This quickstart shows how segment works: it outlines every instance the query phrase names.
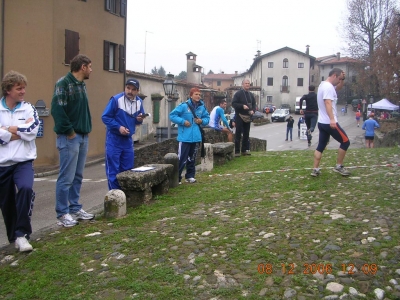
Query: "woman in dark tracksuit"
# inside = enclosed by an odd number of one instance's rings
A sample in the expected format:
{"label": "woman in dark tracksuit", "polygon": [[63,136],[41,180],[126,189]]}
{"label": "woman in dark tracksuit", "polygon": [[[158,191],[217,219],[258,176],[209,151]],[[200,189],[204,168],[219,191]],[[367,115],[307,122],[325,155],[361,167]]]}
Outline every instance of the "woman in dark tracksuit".
{"label": "woman in dark tracksuit", "polygon": [[[199,144],[202,140],[201,132],[199,126],[203,126],[208,125],[210,117],[203,102],[200,100],[201,96],[200,90],[197,88],[192,88],[190,91],[190,97],[187,101],[182,103],[173,110],[170,114],[170,118],[172,122],[178,125],[178,135],[177,139],[179,143],[178,155],[179,159],[179,184],[181,184],[182,174],[183,169],[186,167],[185,181],[189,183],[196,183],[195,174],[195,160],[197,153]],[[192,113],[192,109],[196,117],[196,119]]]}

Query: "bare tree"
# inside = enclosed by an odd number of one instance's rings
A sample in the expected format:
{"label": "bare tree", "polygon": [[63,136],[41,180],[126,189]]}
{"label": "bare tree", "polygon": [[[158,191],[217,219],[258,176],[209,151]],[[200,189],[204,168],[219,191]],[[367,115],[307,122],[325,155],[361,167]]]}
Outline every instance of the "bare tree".
{"label": "bare tree", "polygon": [[349,51],[352,57],[360,59],[367,59],[371,57],[374,51],[375,46],[378,41],[385,33],[389,25],[390,20],[393,19],[396,6],[396,0],[348,0],[347,4],[349,15],[348,15],[345,33],[345,38],[349,46]]}
{"label": "bare tree", "polygon": [[344,29],[344,37],[348,44],[348,53],[359,62],[353,66],[357,74],[357,80],[351,86],[359,96],[373,95],[377,98],[380,94],[380,82],[376,71],[374,62],[375,56],[374,50],[387,31],[391,21],[394,19],[396,11],[396,0],[348,0],[347,5],[348,11],[348,15]]}
{"label": "bare tree", "polygon": [[392,19],[385,33],[378,42],[373,57],[373,69],[376,73],[379,81],[381,95],[391,100],[395,100],[400,101],[400,24],[400,13],[397,13],[395,18]]}

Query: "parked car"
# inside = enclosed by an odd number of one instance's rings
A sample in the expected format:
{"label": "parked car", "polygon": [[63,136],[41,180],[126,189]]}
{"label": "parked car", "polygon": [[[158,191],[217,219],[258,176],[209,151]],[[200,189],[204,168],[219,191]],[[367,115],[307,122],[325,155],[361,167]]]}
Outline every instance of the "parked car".
{"label": "parked car", "polygon": [[262,119],[264,118],[264,114],[258,111],[256,111],[252,116],[252,120],[258,119]]}
{"label": "parked car", "polygon": [[288,118],[290,114],[288,109],[278,109],[272,114],[271,119],[271,121],[284,121]]}
{"label": "parked car", "polygon": [[280,109],[288,109],[289,111],[290,114],[291,112],[291,108],[290,104],[281,104]]}

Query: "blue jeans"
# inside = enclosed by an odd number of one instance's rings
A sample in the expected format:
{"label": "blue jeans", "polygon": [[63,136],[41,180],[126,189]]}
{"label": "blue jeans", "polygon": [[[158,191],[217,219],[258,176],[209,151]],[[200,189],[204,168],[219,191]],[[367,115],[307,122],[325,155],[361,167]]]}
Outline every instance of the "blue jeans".
{"label": "blue jeans", "polygon": [[286,136],[286,140],[288,140],[288,135],[290,132],[290,140],[292,140],[292,135],[293,127],[287,127]]}
{"label": "blue jeans", "polygon": [[57,218],[58,218],[67,213],[74,213],[80,210],[82,206],[79,202],[81,188],[83,176],[83,172],[85,165],[86,157],[88,149],[88,134],[77,134],[73,139],[69,139],[66,135],[58,135],[56,142],[57,148],[59,152],[60,170],[56,185],[56,208]]}

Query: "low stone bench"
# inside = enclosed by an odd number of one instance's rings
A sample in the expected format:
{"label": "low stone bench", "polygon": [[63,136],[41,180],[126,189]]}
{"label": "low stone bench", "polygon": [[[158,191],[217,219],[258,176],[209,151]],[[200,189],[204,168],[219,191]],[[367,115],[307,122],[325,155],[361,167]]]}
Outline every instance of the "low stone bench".
{"label": "low stone bench", "polygon": [[234,156],[234,143],[230,142],[225,142],[227,143],[216,143],[212,144],[214,165],[217,166],[225,164],[228,161],[233,160]]}
{"label": "low stone bench", "polygon": [[142,204],[149,204],[153,198],[153,195],[158,195],[168,193],[170,185],[170,181],[173,177],[174,167],[172,164],[150,164],[143,167],[154,167],[154,169],[142,172],[138,172],[130,170],[117,174],[117,178],[122,190],[126,196],[127,207],[135,207]]}

